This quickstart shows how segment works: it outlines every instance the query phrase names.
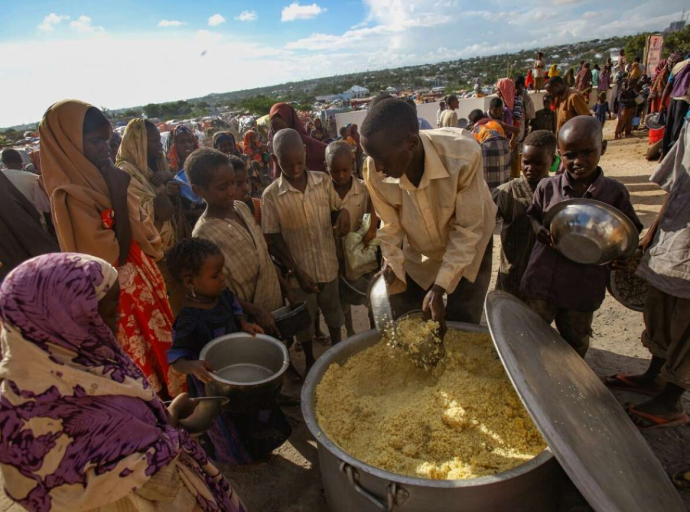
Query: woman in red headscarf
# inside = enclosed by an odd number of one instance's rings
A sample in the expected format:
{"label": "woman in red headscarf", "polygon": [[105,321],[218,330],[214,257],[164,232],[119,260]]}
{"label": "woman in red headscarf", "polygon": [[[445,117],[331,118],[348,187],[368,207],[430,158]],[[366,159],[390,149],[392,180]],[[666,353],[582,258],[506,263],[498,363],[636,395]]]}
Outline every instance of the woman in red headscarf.
{"label": "woman in red headscarf", "polygon": [[299,119],[296,112],[293,107],[286,103],[277,103],[272,106],[269,116],[273,133],[277,133],[280,129],[291,128],[298,132],[306,148],[306,165],[309,170],[318,171],[325,171],[325,151],[327,144],[312,138],[308,134],[303,124]]}

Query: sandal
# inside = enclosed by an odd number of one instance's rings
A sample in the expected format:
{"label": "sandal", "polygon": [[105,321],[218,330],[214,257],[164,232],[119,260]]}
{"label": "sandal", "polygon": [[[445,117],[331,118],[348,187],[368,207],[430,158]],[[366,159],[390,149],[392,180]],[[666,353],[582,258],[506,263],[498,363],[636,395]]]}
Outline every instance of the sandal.
{"label": "sandal", "polygon": [[638,410],[631,406],[626,409],[626,411],[631,418],[637,417],[652,423],[650,426],[642,426],[635,424],[640,431],[647,431],[662,428],[666,428],[684,425],[690,423],[690,419],[687,414],[684,412],[676,417],[668,419]]}
{"label": "sandal", "polygon": [[323,346],[328,346],[331,344],[331,340],[329,336],[323,335],[319,336],[314,336],[313,341],[317,342]]}
{"label": "sandal", "polygon": [[681,471],[672,474],[671,477],[673,483],[678,489],[686,492],[690,491],[690,471]]}
{"label": "sandal", "polygon": [[656,388],[651,388],[642,386],[633,381],[629,378],[631,374],[620,373],[602,379],[605,385],[610,388],[624,391],[637,393],[649,396],[655,396],[662,391],[662,387]]}

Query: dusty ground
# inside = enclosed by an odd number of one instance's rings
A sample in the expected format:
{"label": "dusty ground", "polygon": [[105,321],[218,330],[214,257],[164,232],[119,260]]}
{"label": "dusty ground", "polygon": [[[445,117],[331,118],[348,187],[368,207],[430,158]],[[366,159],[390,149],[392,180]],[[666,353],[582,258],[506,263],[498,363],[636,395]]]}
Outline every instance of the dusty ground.
{"label": "dusty ground", "polygon": [[[285,411],[294,426],[293,436],[275,454],[270,463],[242,468],[223,468],[226,475],[236,488],[251,512],[327,512],[328,508],[322,491],[316,445],[304,426],[299,407],[285,407]],[[594,370],[601,375],[607,375],[620,371],[640,371],[645,368],[649,355],[639,342],[643,327],[642,316],[624,307],[608,296],[594,319],[592,347],[587,358]],[[656,164],[645,161],[646,139],[641,137],[620,141],[609,141],[608,151],[602,159],[601,165],[608,176],[616,178],[627,186],[638,214],[645,225],[650,225],[663,200],[663,192],[647,181]],[[670,428],[644,435],[668,472],[679,470],[690,462],[690,427]],[[355,310],[355,329],[359,332],[369,329],[364,308]],[[0,512],[19,512],[23,509],[0,495]],[[299,397],[299,385],[286,381],[285,394]],[[641,401],[639,396],[622,393],[617,396],[622,403]],[[608,121],[605,134],[612,139],[613,121]],[[292,354],[298,368],[303,368],[301,354]],[[569,512],[576,509],[563,505],[560,512]],[[690,493],[685,493],[684,500],[690,506]],[[497,248],[501,240],[494,238]],[[494,268],[498,267],[497,252]]]}

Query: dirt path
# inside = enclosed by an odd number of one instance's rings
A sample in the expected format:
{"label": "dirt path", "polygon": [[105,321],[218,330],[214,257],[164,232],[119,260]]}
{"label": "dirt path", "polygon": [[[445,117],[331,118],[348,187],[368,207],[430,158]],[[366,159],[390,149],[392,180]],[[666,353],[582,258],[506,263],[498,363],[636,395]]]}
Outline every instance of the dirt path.
{"label": "dirt path", "polygon": [[[293,435],[287,443],[276,452],[270,463],[242,468],[222,468],[229,480],[233,483],[251,512],[326,512],[328,508],[322,491],[316,444],[306,430],[298,407],[287,407],[285,411],[294,427]],[[597,374],[607,375],[620,371],[642,371],[646,366],[649,355],[639,342],[643,326],[641,314],[626,309],[608,295],[594,319],[592,347],[587,359]],[[649,183],[648,179],[655,166],[644,159],[647,141],[641,137],[620,141],[610,141],[601,165],[608,176],[616,178],[627,186],[638,214],[645,225],[649,226],[663,201],[664,193],[656,186]],[[682,427],[657,431],[644,435],[666,469],[671,472],[685,467],[690,461],[690,428]],[[364,308],[357,308],[354,315],[355,329],[359,332],[369,329]],[[0,512],[19,512],[23,509],[0,495]],[[295,397],[299,396],[299,386],[286,380],[285,393]],[[618,395],[619,401],[635,403],[641,400],[639,396],[623,393]],[[612,139],[613,121],[609,121],[605,130],[607,137]],[[297,367],[302,368],[301,354],[293,354]],[[494,251],[495,256],[494,269],[498,267],[498,251]],[[690,493],[685,493],[684,500],[690,505]],[[562,512],[573,510],[570,506],[562,506]],[[497,248],[501,240],[495,237]],[[317,347],[318,352],[323,352],[323,348]]]}

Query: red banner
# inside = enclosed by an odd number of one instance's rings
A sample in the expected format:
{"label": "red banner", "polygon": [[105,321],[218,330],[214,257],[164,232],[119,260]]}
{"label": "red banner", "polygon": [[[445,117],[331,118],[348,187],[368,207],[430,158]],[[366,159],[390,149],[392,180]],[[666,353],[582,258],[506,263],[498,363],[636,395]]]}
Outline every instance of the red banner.
{"label": "red banner", "polygon": [[645,72],[648,76],[652,77],[657,66],[661,60],[661,58],[663,47],[664,39],[662,35],[657,34],[648,36],[645,51]]}

